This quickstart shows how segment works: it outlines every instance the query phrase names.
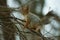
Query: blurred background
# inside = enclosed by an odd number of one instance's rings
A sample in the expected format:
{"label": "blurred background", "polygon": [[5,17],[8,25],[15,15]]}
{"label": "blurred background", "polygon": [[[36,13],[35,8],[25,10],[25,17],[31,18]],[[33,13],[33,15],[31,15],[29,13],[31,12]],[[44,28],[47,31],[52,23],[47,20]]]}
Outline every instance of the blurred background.
{"label": "blurred background", "polygon": [[[0,40],[59,40],[60,38],[60,6],[59,3],[60,5],[60,0],[0,0]],[[27,21],[23,19],[25,19],[25,15],[24,16],[22,12],[21,13],[21,8],[25,6],[26,4],[28,7],[28,14],[25,14],[29,16],[28,17],[28,22],[30,19],[29,28],[24,29],[24,25],[26,22],[24,21]],[[38,28],[38,30],[36,33],[35,29]],[[24,12],[25,13],[27,10]]]}

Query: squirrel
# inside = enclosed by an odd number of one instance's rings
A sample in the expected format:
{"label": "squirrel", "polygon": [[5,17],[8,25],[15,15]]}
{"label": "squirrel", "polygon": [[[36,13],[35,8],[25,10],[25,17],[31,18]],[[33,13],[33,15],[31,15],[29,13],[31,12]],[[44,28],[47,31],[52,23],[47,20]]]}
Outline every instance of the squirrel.
{"label": "squirrel", "polygon": [[36,15],[32,13],[30,13],[30,9],[29,5],[23,5],[21,9],[21,13],[24,15],[25,19],[24,19],[26,22],[24,26],[24,28],[29,28],[36,31],[37,32],[40,28],[39,29],[40,23],[40,18]]}

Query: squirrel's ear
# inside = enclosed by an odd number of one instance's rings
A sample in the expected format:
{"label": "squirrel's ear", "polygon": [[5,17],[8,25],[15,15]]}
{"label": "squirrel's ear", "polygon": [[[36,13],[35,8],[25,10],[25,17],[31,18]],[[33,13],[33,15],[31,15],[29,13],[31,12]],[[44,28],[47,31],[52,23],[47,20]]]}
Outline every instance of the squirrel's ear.
{"label": "squirrel's ear", "polygon": [[21,11],[23,15],[27,15],[29,12],[29,5],[24,5],[22,6],[21,7]]}

